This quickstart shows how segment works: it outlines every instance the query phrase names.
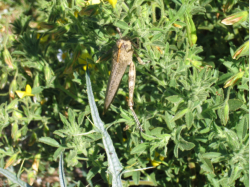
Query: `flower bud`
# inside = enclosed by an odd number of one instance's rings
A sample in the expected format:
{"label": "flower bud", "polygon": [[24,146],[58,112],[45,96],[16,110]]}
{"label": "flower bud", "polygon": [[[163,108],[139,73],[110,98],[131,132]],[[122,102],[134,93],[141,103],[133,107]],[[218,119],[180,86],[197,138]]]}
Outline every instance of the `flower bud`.
{"label": "flower bud", "polygon": [[44,69],[44,74],[45,78],[47,87],[49,85],[51,81],[53,76],[53,72],[48,64],[47,63]]}
{"label": "flower bud", "polygon": [[242,12],[238,12],[231,15],[221,21],[221,23],[225,24],[226,25],[232,25],[237,23],[238,24],[242,23],[242,22],[246,21],[246,20],[248,17],[248,11],[240,11]]}
{"label": "flower bud", "polygon": [[247,41],[237,49],[232,58],[235,59],[237,59],[243,56],[248,56],[249,54],[249,40]]}
{"label": "flower bud", "polygon": [[68,25],[63,25],[65,26],[60,26],[56,29],[54,33],[55,35],[55,39],[58,40],[62,35],[66,33],[70,30],[70,26]]}
{"label": "flower bud", "polygon": [[33,132],[29,140],[28,145],[28,146],[32,146],[37,140],[37,134],[34,132]]}
{"label": "flower bud", "polygon": [[177,28],[182,28],[182,26],[178,24],[174,23],[173,22],[173,26]]}
{"label": "flower bud", "polygon": [[41,86],[40,85],[39,78],[39,74],[37,73],[34,80],[33,84],[33,88]]}
{"label": "flower bud", "polygon": [[12,130],[11,134],[12,138],[14,141],[14,142],[18,141],[18,140],[21,136],[21,132],[19,130],[18,125],[19,124],[16,123],[12,124]]}
{"label": "flower bud", "polygon": [[196,28],[193,21],[191,16],[186,14],[185,16],[185,20],[187,27],[186,25],[187,29],[187,35],[189,43],[191,46],[195,44],[197,40]]}
{"label": "flower bud", "polygon": [[13,69],[13,62],[12,64],[13,61],[11,56],[7,48],[5,46],[3,53],[4,60],[6,64],[7,64],[9,68]]}
{"label": "flower bud", "polygon": [[7,82],[8,77],[8,73],[4,73],[4,71],[1,75],[0,80],[0,89],[3,89],[5,86]]}
{"label": "flower bud", "polygon": [[19,154],[19,152],[14,154],[13,154],[7,161],[4,168],[5,169],[12,165],[16,162],[18,154]]}
{"label": "flower bud", "polygon": [[[40,85],[39,78],[39,74],[37,73],[34,80],[33,84],[33,88],[39,87]],[[35,104],[37,102],[41,102],[41,100],[42,100],[39,94],[37,93],[38,94],[34,94],[33,100]]]}
{"label": "flower bud", "polygon": [[226,88],[230,86],[234,86],[237,82],[237,81],[243,77],[244,73],[244,71],[242,72],[240,72],[234,75],[228,79],[225,83],[224,88]]}
{"label": "flower bud", "polygon": [[0,25],[0,32],[3,33],[6,29],[6,27],[1,24]]}
{"label": "flower bud", "polygon": [[17,84],[16,79],[13,79],[10,85],[9,90],[9,95],[13,100],[15,96],[15,92],[17,89]]}

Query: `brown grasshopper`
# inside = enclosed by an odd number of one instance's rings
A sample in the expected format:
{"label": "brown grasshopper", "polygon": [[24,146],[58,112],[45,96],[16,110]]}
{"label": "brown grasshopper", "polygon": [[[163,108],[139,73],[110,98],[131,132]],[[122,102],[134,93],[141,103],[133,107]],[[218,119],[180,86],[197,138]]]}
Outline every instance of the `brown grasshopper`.
{"label": "brown grasshopper", "polygon": [[[116,44],[113,49],[112,54],[113,52],[112,61],[112,68],[107,87],[104,105],[104,110],[103,114],[107,111],[114,98],[115,95],[119,87],[119,85],[127,67],[129,64],[129,79],[128,83],[129,87],[129,94],[128,105],[139,128],[141,129],[139,120],[138,119],[133,109],[133,97],[135,85],[136,72],[135,65],[132,58],[133,58],[133,54],[134,52],[131,41],[125,38],[124,38],[117,40]],[[140,64],[144,64],[137,54],[136,55],[136,56]]]}

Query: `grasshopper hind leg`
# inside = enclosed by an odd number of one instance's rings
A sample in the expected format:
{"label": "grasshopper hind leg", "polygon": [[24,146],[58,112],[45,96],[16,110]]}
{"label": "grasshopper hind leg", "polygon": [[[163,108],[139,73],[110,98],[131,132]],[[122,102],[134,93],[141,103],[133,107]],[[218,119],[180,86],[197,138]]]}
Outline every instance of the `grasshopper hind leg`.
{"label": "grasshopper hind leg", "polygon": [[135,85],[136,73],[135,65],[132,60],[130,63],[129,72],[129,82],[128,80],[129,88],[129,94],[128,105],[130,109],[131,110],[135,121],[136,121],[137,125],[137,126],[140,130],[140,132],[142,132],[142,128],[138,118],[136,114],[133,109],[133,104],[134,106],[133,99]]}

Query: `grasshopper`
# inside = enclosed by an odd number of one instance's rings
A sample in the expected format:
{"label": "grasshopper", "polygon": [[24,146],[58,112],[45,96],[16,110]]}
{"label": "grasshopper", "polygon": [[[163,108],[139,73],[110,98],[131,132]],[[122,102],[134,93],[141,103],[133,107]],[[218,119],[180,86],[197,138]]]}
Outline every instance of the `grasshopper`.
{"label": "grasshopper", "polygon": [[[139,128],[142,130],[140,124],[140,123],[133,109],[133,97],[135,85],[136,73],[135,65],[133,61],[133,55],[134,51],[130,40],[126,38],[120,38],[116,43],[116,44],[113,49],[112,54],[113,52],[112,61],[112,68],[107,87],[104,105],[104,110],[103,114],[107,111],[115,96],[122,78],[128,65],[130,66],[129,69],[129,79],[128,83],[129,87],[129,94],[128,105]],[[135,53],[138,60],[140,64],[144,64],[137,54]]]}

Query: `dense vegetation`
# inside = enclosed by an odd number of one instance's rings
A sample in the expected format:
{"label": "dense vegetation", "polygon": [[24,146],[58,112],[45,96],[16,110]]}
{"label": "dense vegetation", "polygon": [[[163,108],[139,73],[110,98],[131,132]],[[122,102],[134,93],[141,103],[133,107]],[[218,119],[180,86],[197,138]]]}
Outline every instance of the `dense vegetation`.
{"label": "dense vegetation", "polygon": [[[135,185],[148,186],[249,186],[249,41],[249,5],[247,1],[233,0],[128,0],[108,1],[58,0],[48,1],[44,0],[20,1],[2,0],[0,4],[0,123],[0,172],[6,175],[7,170],[32,186],[59,186],[58,172],[63,164],[58,168],[59,155],[64,155],[64,170],[68,184],[80,186],[110,186],[112,173],[108,171],[107,149],[102,140],[103,136],[96,121],[92,122],[94,116],[98,119],[98,112],[94,111],[89,101],[95,101],[100,115],[103,111],[105,95],[111,68],[112,48],[120,37],[115,28],[120,28],[122,36],[130,39],[134,46],[134,50],[146,64],[140,66],[134,54],[134,61],[136,65],[136,87],[134,95],[134,110],[143,126],[143,132],[139,133],[132,114],[127,106],[128,88],[128,68],[123,77],[118,91],[108,112],[100,116],[113,143],[117,155],[124,171],[130,171],[123,174],[121,178],[124,186]],[[94,96],[90,96],[91,90],[86,73],[88,68]],[[1,175],[3,186],[7,186],[16,180],[9,181]]]}

